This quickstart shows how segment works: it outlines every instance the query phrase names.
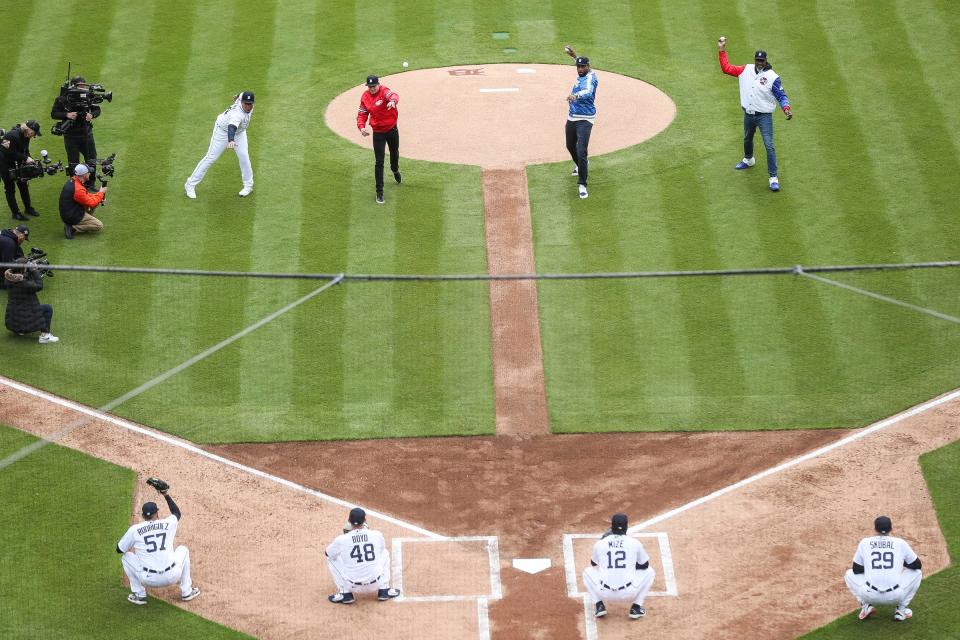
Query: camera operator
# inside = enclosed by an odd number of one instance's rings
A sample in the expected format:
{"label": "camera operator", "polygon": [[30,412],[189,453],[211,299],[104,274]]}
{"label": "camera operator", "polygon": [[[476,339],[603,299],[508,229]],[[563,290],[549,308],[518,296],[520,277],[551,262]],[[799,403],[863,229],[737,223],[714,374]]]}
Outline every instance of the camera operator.
{"label": "camera operator", "polygon": [[14,192],[15,184],[20,193],[26,213],[35,216],[41,215],[32,206],[29,190],[28,181],[18,180],[11,175],[11,170],[18,168],[22,164],[34,164],[34,160],[30,155],[29,145],[31,138],[41,135],[39,123],[33,119],[16,125],[4,135],[0,144],[0,176],[3,182],[5,194],[13,219],[18,220],[29,219],[21,213]]}
{"label": "camera operator", "polygon": [[[19,258],[24,257],[24,253],[20,246],[29,236],[29,229],[24,225],[18,225],[16,228],[0,230],[0,263],[12,263]],[[6,282],[0,277],[0,289],[6,289]]]}
{"label": "camera operator", "polygon": [[83,163],[75,165],[74,174],[65,184],[60,194],[59,207],[60,215],[64,225],[64,234],[67,239],[73,239],[74,233],[79,232],[97,233],[103,230],[103,223],[91,214],[92,209],[103,202],[108,189],[106,184],[95,194],[87,190],[92,174],[87,166]]}
{"label": "camera operator", "polygon": [[60,95],[55,99],[51,111],[51,118],[60,121],[59,127],[63,132],[64,143],[68,161],[68,175],[72,175],[82,153],[85,163],[89,163],[97,158],[97,154],[93,131],[93,119],[99,117],[101,113],[101,107],[96,104],[73,104],[70,98],[72,89],[88,90],[89,86],[83,76],[74,76],[61,91]]}
{"label": "camera operator", "polygon": [[43,344],[59,342],[59,338],[50,333],[53,310],[52,306],[40,303],[36,293],[44,287],[40,271],[25,258],[19,258],[15,261],[22,266],[4,270],[4,279],[8,289],[8,298],[5,316],[5,327],[20,336],[40,330],[39,343]]}

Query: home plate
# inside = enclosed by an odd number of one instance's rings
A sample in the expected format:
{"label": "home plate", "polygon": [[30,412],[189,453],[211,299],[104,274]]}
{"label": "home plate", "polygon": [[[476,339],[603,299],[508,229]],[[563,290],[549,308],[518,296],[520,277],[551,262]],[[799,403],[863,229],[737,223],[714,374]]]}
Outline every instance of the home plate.
{"label": "home plate", "polygon": [[515,569],[526,572],[531,574],[535,574],[545,570],[551,567],[551,560],[548,558],[535,558],[533,559],[513,559],[512,564]]}

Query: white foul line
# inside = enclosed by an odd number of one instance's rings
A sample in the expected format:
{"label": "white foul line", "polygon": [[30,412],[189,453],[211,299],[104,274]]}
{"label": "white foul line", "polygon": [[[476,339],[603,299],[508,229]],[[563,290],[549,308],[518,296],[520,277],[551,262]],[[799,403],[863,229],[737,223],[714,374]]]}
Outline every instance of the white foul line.
{"label": "white foul line", "polygon": [[793,467],[874,433],[950,401],[960,396],[960,388],[943,396],[929,401],[886,419],[849,436],[791,460],[763,471],[669,511],[629,528],[628,532],[633,533],[662,522],[693,508],[699,506],[749,484]]}
{"label": "white foul line", "polygon": [[481,92],[487,93],[508,92],[518,92],[521,90],[518,88],[512,87],[510,88],[482,88],[478,90]]}
{"label": "white foul line", "polygon": [[797,274],[821,282],[835,286],[866,296],[893,304],[951,322],[960,324],[960,318],[952,316],[930,309],[911,304],[897,299],[863,289],[844,283],[805,272],[799,266],[794,269]]}

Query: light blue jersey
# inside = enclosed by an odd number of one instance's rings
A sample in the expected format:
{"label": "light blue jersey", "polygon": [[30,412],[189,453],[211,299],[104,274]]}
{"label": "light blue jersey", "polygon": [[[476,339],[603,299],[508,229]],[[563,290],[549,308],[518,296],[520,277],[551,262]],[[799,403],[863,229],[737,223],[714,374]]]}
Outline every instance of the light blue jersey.
{"label": "light blue jersey", "polygon": [[596,108],[594,103],[598,84],[598,79],[595,71],[592,70],[583,76],[578,78],[571,92],[572,95],[576,96],[576,100],[569,103],[569,109],[568,120],[585,120],[591,122],[595,121],[596,113]]}

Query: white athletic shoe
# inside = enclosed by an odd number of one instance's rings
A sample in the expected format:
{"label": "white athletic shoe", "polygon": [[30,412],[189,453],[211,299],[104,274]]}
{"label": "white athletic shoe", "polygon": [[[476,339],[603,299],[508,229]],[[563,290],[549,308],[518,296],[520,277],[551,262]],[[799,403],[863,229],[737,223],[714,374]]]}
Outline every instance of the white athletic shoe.
{"label": "white athletic shoe", "polygon": [[130,593],[127,598],[130,603],[137,605],[147,605],[147,595],[140,596],[136,594]]}
{"label": "white athletic shoe", "polygon": [[244,186],[238,195],[241,197],[245,197],[249,195],[253,191],[253,187],[252,186],[246,187],[248,186]]}
{"label": "white athletic shoe", "polygon": [[42,344],[55,343],[59,341],[59,338],[49,333],[45,334],[41,334],[39,338],[39,343]]}
{"label": "white athletic shoe", "polygon": [[197,197],[196,192],[194,187],[188,184],[184,184],[184,188],[186,196],[191,199],[196,199]]}
{"label": "white athletic shoe", "polygon": [[574,165],[572,170],[570,174],[572,176],[577,176],[579,175],[578,166],[576,165]]}
{"label": "white athletic shoe", "polygon": [[875,607],[870,604],[863,604],[860,611],[859,616],[859,620],[864,620],[872,615],[875,611]]}
{"label": "white athletic shoe", "polygon": [[898,607],[895,612],[894,617],[895,621],[903,621],[908,619],[912,617],[912,610],[908,608],[902,607]]}
{"label": "white athletic shoe", "polygon": [[581,184],[582,185],[578,185],[579,195],[580,199],[584,199],[588,197],[588,193],[587,188],[586,186]]}
{"label": "white athletic shoe", "polygon": [[183,595],[181,596],[182,601],[189,601],[199,596],[201,592],[198,587],[194,586],[189,594]]}

